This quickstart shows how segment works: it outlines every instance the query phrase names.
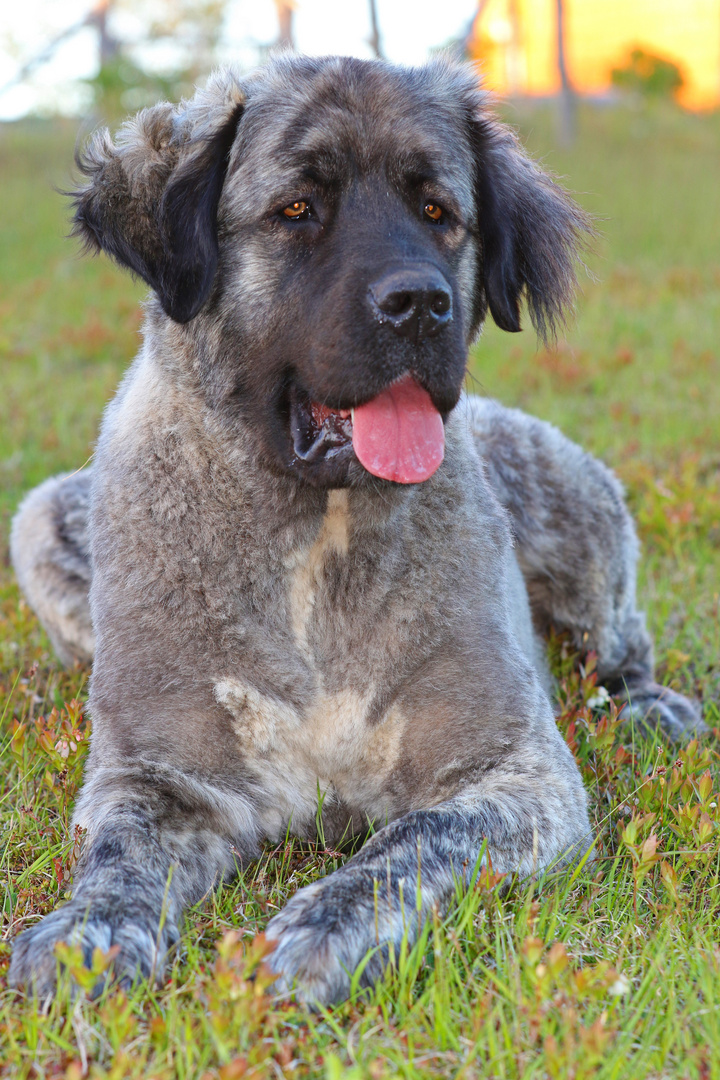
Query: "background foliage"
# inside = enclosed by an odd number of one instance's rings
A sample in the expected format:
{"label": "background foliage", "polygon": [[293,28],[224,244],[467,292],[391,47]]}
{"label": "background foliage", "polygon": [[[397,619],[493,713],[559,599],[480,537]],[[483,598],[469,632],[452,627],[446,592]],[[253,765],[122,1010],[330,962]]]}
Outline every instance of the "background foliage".
{"label": "background foliage", "polygon": [[621,89],[650,98],[670,98],[675,96],[685,83],[680,67],[675,63],[641,48],[631,49],[629,56],[623,65],[613,68],[611,74],[612,84]]}

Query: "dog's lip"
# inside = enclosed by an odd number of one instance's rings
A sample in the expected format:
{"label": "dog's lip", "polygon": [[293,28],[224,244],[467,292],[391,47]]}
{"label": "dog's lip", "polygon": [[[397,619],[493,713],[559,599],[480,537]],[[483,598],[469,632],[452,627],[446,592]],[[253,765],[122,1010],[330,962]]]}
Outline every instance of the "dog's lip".
{"label": "dog's lip", "polygon": [[[335,408],[315,399],[297,383],[293,382],[290,389],[290,434],[295,458],[307,464],[313,464],[329,458],[335,458],[341,453],[352,453],[352,426],[354,407]],[[407,372],[403,372],[394,382],[406,378]],[[363,404],[364,400],[359,400],[355,406]],[[377,395],[370,395],[369,400]]]}
{"label": "dog's lip", "polygon": [[290,400],[290,433],[294,456],[305,464],[313,464],[352,450],[352,422],[350,409],[333,409],[313,399],[296,384],[291,387]]}

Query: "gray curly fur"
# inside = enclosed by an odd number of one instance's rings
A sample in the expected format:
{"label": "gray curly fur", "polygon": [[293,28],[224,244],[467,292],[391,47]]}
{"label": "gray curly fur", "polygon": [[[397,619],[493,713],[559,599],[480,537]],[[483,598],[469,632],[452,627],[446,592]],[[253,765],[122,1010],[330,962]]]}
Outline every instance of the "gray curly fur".
{"label": "gray curly fur", "polygon": [[[85,182],[75,199],[77,231],[152,284],[142,348],[105,415],[92,470],[49,481],[26,498],[13,524],[12,553],[19,580],[64,662],[94,658],[89,707],[94,721],[89,763],[72,822],[86,831],[71,901],[18,936],[9,981],[47,996],[56,984],[55,942],[77,941],[87,954],[117,943],[116,978],[160,977],[185,908],[256,855],[264,838],[315,835],[319,787],[326,840],[384,826],[336,873],[298,892],[268,926],[279,987],[314,1003],[346,996],[352,971],[375,948],[362,980],[375,981],[403,932],[402,895],[423,918],[472,873],[483,850],[497,871],[533,876],[576,860],[591,844],[586,798],[576,765],[555,724],[541,637],[551,624],[597,652],[601,680],[632,699],[628,711],[678,737],[703,726],[692,703],[654,684],[651,642],[635,605],[636,536],[615,476],[549,425],[480,398],[459,398],[469,345],[487,310],[507,330],[519,329],[519,304],[525,296],[539,330],[552,329],[572,299],[576,242],[587,221],[559,187],[526,158],[513,135],[492,117],[472,75],[443,61],[413,71],[359,60],[282,58],[248,80],[220,72],[192,102],[146,110],[114,141],[101,132],[82,159]],[[287,411],[301,391],[337,410],[362,404],[411,369],[446,417],[446,459],[423,484],[398,485],[369,476],[351,451],[303,462],[288,441]],[[370,318],[366,284],[401,252],[405,261],[441,272],[452,297],[453,322],[432,340],[408,343]],[[318,215],[293,233],[281,216],[283,200],[312,199]],[[440,230],[421,219],[422,203],[438,190],[449,210]]]}

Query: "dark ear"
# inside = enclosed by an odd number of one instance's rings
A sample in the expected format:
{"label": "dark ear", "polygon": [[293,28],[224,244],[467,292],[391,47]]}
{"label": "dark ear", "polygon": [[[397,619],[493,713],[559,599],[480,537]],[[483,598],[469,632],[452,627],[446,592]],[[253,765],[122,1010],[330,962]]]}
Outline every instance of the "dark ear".
{"label": "dark ear", "polygon": [[520,331],[520,304],[524,295],[535,330],[545,340],[554,336],[572,305],[576,284],[575,266],[578,255],[592,229],[590,218],[559,186],[524,153],[512,131],[492,118],[475,115],[471,126],[476,171],[475,183],[480,257],[474,329],[478,328],[488,307],[496,324],[505,331]]}
{"label": "dark ear", "polygon": [[164,103],[146,110],[124,125],[114,143],[107,130],[97,133],[76,160],[88,183],[74,193],[74,230],[91,250],[103,250],[121,264],[141,276],[156,292],[165,312],[180,324],[194,318],[209,296],[218,263],[217,209],[244,99],[239,86],[231,75],[219,76],[190,102],[177,108]]}

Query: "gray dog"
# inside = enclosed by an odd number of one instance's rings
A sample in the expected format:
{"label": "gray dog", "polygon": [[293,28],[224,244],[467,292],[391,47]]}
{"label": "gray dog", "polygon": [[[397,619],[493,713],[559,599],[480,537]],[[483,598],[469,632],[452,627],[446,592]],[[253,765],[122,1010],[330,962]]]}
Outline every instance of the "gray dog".
{"label": "gray dog", "polygon": [[75,194],[75,226],[90,248],[104,250],[152,285],[141,350],[105,416],[92,471],[49,481],[27,498],[15,521],[11,548],[20,583],[64,660],[95,660],[91,687],[92,749],[74,820],[86,833],[71,900],[17,938],[10,982],[51,993],[56,979],[55,942],[79,941],[87,954],[117,944],[116,977],[160,975],[186,907],[255,856],[263,839],[315,835],[319,790],[326,838],[378,831],[340,870],[297,893],[267,927],[278,985],[316,1003],[346,996],[354,968],[374,948],[361,981],[375,981],[404,931],[402,896],[424,916],[471,876],[485,850],[496,870],[530,876],[577,859],[591,842],[585,794],[576,765],[555,725],[541,635],[551,624],[596,651],[604,685],[631,698],[630,709],[676,736],[702,725],[692,703],[652,682],[652,646],[635,605],[636,538],[616,478],[550,426],[482,399],[461,397],[468,348],[488,311],[503,329],[517,332],[522,298],[540,334],[550,333],[573,296],[575,250],[588,224],[581,210],[524,155],[512,133],[493,118],[472,72],[440,60],[415,71],[351,59],[283,57],[247,79],[222,71],[188,104],[155,106],[125,125],[115,143],[106,132],[96,135],[80,162],[87,183]]}

